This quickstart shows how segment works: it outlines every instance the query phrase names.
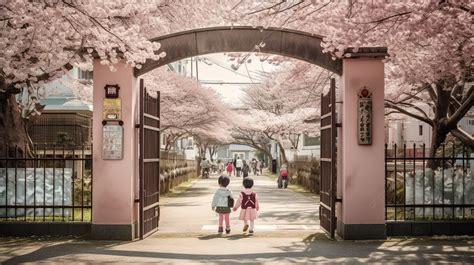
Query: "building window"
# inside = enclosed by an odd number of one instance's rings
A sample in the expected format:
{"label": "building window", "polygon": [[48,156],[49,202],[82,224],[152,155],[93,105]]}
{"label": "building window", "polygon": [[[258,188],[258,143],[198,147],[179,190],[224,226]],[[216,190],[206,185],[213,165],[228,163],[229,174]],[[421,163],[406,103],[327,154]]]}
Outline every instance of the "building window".
{"label": "building window", "polygon": [[470,119],[469,121],[468,119],[468,124],[472,126],[474,126],[474,119]]}
{"label": "building window", "polygon": [[311,137],[307,135],[304,135],[303,140],[303,146],[311,146],[320,145],[320,136]]}
{"label": "building window", "polygon": [[194,139],[190,138],[189,137],[186,149],[189,150],[193,150],[194,148],[193,140]]}
{"label": "building window", "polygon": [[79,69],[78,74],[78,79],[87,80],[92,80],[93,76],[93,72],[91,71],[86,71]]}
{"label": "building window", "polygon": [[419,135],[422,136],[423,134],[423,126],[421,125],[419,125]]}

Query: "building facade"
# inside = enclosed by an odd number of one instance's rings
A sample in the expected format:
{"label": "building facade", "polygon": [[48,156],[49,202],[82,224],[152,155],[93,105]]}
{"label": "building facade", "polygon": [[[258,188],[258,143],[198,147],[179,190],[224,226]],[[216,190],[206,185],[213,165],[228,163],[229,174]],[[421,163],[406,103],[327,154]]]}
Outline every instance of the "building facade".
{"label": "building facade", "polygon": [[230,144],[222,147],[218,149],[216,158],[214,159],[220,159],[225,161],[228,160],[233,159],[238,157],[247,161],[252,160],[253,158],[257,159],[256,154],[256,149],[253,148],[245,145],[234,144]]}

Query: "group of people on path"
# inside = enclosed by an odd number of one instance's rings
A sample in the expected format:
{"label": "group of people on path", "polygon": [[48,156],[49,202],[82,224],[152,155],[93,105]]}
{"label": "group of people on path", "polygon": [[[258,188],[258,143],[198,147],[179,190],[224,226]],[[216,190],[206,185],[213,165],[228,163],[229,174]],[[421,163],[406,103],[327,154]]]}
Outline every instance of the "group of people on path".
{"label": "group of people on path", "polygon": [[244,178],[249,176],[249,175],[253,170],[253,174],[258,176],[258,174],[262,174],[263,168],[263,162],[262,160],[258,160],[254,158],[248,164],[246,160],[241,159],[240,157],[236,157],[234,160],[230,160],[228,161],[226,166],[225,166],[228,177],[229,176],[233,175],[232,174],[237,177],[243,176]]}
{"label": "group of people on path", "polygon": [[225,231],[227,235],[231,232],[230,217],[232,210],[235,212],[240,208],[239,219],[244,222],[243,233],[248,232],[251,236],[254,232],[254,222],[257,217],[257,213],[259,210],[259,203],[257,195],[252,189],[254,183],[254,179],[247,177],[242,180],[243,190],[240,192],[238,200],[234,203],[234,197],[232,191],[227,187],[230,183],[230,178],[225,175],[221,175],[218,179],[219,188],[215,192],[211,206],[212,210],[219,214],[219,218],[218,233],[221,234],[224,232],[224,222],[225,224]]}
{"label": "group of people on path", "polygon": [[[223,174],[225,168],[228,176],[231,176],[232,174],[237,177],[243,176],[244,177],[248,177],[253,170],[253,174],[257,176],[263,172],[263,160],[258,160],[254,158],[248,163],[244,160],[239,157],[237,157],[232,160],[229,160],[225,166],[223,160],[218,160],[217,169],[219,174]],[[201,162],[200,165],[202,169],[202,176],[208,176],[212,165],[216,165],[204,157]]]}

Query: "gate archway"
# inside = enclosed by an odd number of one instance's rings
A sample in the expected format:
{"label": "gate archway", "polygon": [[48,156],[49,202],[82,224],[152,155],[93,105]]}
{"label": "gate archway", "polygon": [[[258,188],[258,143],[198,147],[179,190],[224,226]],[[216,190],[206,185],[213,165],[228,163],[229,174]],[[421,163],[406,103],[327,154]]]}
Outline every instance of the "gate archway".
{"label": "gate archway", "polygon": [[[331,55],[323,52],[321,45],[322,36],[286,29],[269,28],[265,29],[240,26],[242,27],[217,27],[191,30],[165,35],[151,40],[160,43],[162,47],[159,52],[165,51],[167,56],[157,61],[148,60],[138,69],[133,69],[122,62],[116,65],[116,71],[112,72],[97,60],[94,63],[94,112],[93,116],[94,150],[94,166],[93,170],[94,182],[93,198],[92,235],[97,238],[131,239],[136,237],[139,207],[138,170],[138,136],[137,128],[139,113],[138,86],[137,77],[166,64],[190,57],[213,53],[258,51],[263,53],[276,54],[305,61],[319,66],[342,76],[343,93],[342,97],[343,127],[340,137],[345,144],[337,147],[342,158],[338,166],[341,172],[338,180],[341,184],[337,190],[343,198],[338,211],[338,233],[347,239],[385,237],[384,164],[384,120],[383,111],[375,111],[372,118],[373,138],[371,146],[357,146],[356,130],[358,90],[362,87],[371,88],[374,109],[378,110],[383,109],[384,87],[384,73],[382,60],[387,54],[387,49],[382,47],[351,49],[347,50],[345,59],[333,59]],[[122,121],[124,142],[123,149],[123,161],[106,160],[102,159],[102,121],[104,85],[115,84],[121,87],[120,92],[122,99]],[[335,196],[336,186],[328,188],[334,192],[329,196]],[[262,42],[266,44],[258,49],[254,47]],[[334,215],[335,205],[329,205]],[[114,183],[114,189],[110,189],[110,183]],[[368,210],[366,205],[372,205]]]}
{"label": "gate archway", "polygon": [[[213,53],[230,52],[242,52],[257,51],[272,54],[276,54],[301,60],[314,64],[340,75],[342,75],[342,60],[338,58],[334,58],[328,53],[324,53],[321,44],[324,37],[295,30],[274,28],[256,28],[245,26],[239,26],[237,27],[217,27],[198,29],[175,33],[151,39],[151,41],[161,43],[161,48],[159,52],[166,51],[166,56],[158,61],[149,60],[139,69],[135,69],[135,75],[139,76],[161,66],[183,59],[191,57]],[[264,46],[257,49],[255,46],[264,42]]]}

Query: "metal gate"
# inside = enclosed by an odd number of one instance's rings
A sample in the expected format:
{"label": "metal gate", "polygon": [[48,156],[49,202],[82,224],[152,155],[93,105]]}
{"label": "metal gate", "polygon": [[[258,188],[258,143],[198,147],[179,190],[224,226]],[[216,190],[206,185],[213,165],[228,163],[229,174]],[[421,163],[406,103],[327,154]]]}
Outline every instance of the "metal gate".
{"label": "metal gate", "polygon": [[321,101],[321,120],[320,125],[321,137],[320,160],[320,206],[319,210],[320,218],[320,226],[327,233],[330,238],[334,238],[336,227],[335,207],[336,199],[336,125],[335,98],[335,79],[331,79],[330,86],[330,90],[326,95],[322,94]]}
{"label": "metal gate", "polygon": [[140,78],[140,121],[139,130],[140,134],[139,153],[140,153],[139,160],[139,201],[140,209],[139,216],[140,220],[139,227],[140,240],[155,232],[158,228],[160,213],[159,199],[160,195],[160,175],[159,171],[160,167],[160,94],[158,93],[156,98],[148,94],[144,85],[144,80]]}

